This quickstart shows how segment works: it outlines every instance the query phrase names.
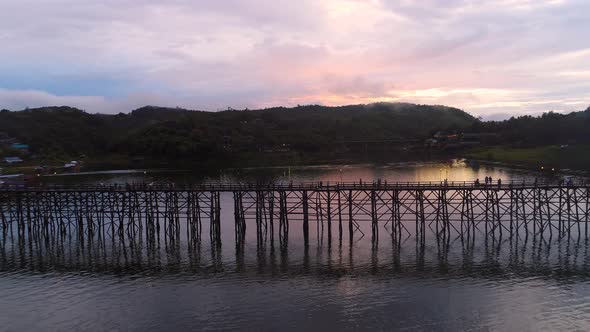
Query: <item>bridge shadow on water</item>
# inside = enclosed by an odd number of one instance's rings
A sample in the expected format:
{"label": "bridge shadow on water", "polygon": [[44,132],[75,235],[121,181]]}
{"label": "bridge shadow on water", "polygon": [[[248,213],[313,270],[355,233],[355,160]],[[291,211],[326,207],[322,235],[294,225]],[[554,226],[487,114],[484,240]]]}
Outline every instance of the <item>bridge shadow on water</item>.
{"label": "bridge shadow on water", "polygon": [[584,237],[557,237],[546,234],[497,236],[480,232],[471,236],[441,236],[434,230],[418,237],[411,235],[406,237],[382,236],[379,240],[366,238],[361,234],[352,240],[333,237],[321,232],[311,234],[311,240],[302,241],[299,234],[284,237],[264,230],[248,237],[236,234],[233,242],[228,240],[222,246],[220,242],[201,237],[182,227],[150,234],[129,229],[114,235],[106,231],[92,234],[78,233],[75,228],[68,232],[59,231],[15,233],[5,228],[0,245],[0,270],[4,273],[84,273],[130,275],[193,275],[201,277],[213,277],[221,275],[282,277],[314,276],[332,278],[349,275],[354,276],[384,277],[489,278],[527,277],[532,276],[557,279],[590,278],[590,242]]}
{"label": "bridge shadow on water", "polygon": [[15,330],[145,329],[150,330],[230,329],[269,330],[333,329],[490,330],[587,330],[590,271],[590,192],[589,187],[506,187],[393,185],[353,187],[324,186],[257,190],[242,188],[235,192],[211,192],[211,188],[159,189],[108,188],[0,190],[0,278],[3,282],[3,326]]}
{"label": "bridge shadow on water", "polygon": [[499,277],[517,275],[539,275],[557,278],[588,278],[590,269],[589,241],[590,191],[586,184],[567,186],[507,185],[490,187],[470,185],[374,184],[328,186],[240,187],[138,188],[41,188],[5,190],[0,192],[0,270],[6,272],[80,272],[126,274],[191,274],[201,276],[214,276],[219,274],[277,276],[299,276],[316,275],[333,278],[344,275],[389,277],[407,275],[451,277]]}

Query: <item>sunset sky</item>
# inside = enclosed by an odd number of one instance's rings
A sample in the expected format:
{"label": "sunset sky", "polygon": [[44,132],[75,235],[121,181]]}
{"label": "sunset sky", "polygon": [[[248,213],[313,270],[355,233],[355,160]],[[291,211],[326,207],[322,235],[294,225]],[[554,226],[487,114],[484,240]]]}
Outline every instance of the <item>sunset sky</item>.
{"label": "sunset sky", "polygon": [[252,108],[316,103],[327,105],[360,104],[380,101],[440,104],[458,107],[474,115],[494,119],[553,110],[563,112],[585,110],[590,104],[590,0],[500,0],[496,1],[440,0],[215,0],[2,0],[0,6],[0,107],[13,110],[49,105],[71,105],[92,112],[126,112],[146,104],[208,110]]}

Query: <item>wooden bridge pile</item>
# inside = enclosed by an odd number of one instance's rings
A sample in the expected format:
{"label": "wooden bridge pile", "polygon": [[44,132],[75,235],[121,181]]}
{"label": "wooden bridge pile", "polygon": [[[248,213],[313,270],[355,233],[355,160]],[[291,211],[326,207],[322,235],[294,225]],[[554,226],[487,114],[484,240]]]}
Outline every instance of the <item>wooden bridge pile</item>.
{"label": "wooden bridge pile", "polygon": [[259,240],[269,235],[272,239],[276,233],[282,243],[288,239],[289,229],[295,224],[301,224],[304,240],[309,241],[310,227],[316,227],[317,234],[326,233],[330,242],[335,235],[341,241],[347,233],[350,240],[363,234],[364,224],[370,225],[371,240],[377,241],[383,228],[394,240],[411,235],[422,241],[430,230],[436,237],[471,236],[478,232],[491,236],[513,235],[588,236],[590,185],[586,183],[550,184],[516,182],[488,185],[466,182],[409,183],[390,183],[378,181],[371,183],[236,184],[160,185],[137,184],[133,185],[99,186],[0,187],[0,219],[3,230],[16,230],[20,237],[37,232],[48,234],[74,232],[80,236],[113,236],[126,237],[145,236],[148,242],[163,230],[164,234],[177,234],[183,229],[192,240],[200,240],[204,223],[213,243],[221,244],[221,195],[233,194],[235,240],[243,241],[247,228],[255,227]]}

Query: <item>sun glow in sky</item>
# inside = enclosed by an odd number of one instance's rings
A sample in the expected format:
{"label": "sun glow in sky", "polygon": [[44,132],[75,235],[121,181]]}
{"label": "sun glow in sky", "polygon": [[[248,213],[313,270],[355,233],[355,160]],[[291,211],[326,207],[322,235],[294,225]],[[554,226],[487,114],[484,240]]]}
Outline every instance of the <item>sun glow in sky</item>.
{"label": "sun glow in sky", "polygon": [[0,6],[0,108],[17,109],[49,105],[71,105],[92,112],[125,112],[147,104],[209,110],[317,103],[327,105],[357,104],[381,101],[443,104],[461,108],[475,115],[493,119],[552,110],[565,112],[585,109],[590,103],[590,1],[584,0],[361,0],[166,0],[3,0]]}

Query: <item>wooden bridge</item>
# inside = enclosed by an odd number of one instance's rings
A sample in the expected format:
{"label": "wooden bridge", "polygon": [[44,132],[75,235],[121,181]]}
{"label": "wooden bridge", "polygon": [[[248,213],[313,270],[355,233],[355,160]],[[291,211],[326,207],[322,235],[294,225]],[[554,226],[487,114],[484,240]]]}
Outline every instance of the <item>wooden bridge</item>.
{"label": "wooden bridge", "polygon": [[[462,237],[474,236],[476,232],[489,236],[523,236],[588,237],[590,183],[583,182],[569,183],[506,182],[486,185],[472,182],[422,182],[392,183],[377,181],[352,183],[318,183],[238,184],[210,183],[197,185],[141,184],[80,186],[0,187],[0,219],[5,240],[8,234],[26,237],[72,234],[82,237],[89,236],[128,238],[145,237],[148,244],[163,234],[171,238],[179,235],[182,229],[191,241],[200,241],[203,229],[208,230],[211,242],[221,246],[222,205],[226,205],[233,222],[236,241],[242,242],[247,229],[255,228],[258,239],[277,236],[282,243],[287,241],[290,228],[299,225],[305,241],[309,240],[310,228],[315,226],[331,243],[332,238],[352,240],[364,236],[363,230],[370,230],[371,239],[376,242],[383,233],[395,240],[413,236],[423,242],[428,231],[437,238]],[[233,210],[227,203],[233,201]]]}

